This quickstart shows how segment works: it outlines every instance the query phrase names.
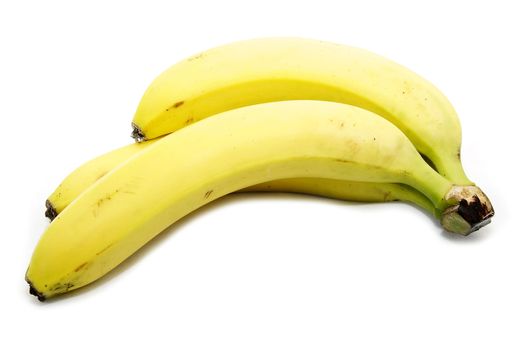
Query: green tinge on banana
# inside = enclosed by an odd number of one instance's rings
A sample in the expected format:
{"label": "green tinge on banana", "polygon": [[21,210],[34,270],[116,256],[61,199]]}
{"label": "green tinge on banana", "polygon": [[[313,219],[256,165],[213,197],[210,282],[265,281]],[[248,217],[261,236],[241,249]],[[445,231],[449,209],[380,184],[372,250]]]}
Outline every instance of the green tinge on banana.
{"label": "green tinge on banana", "polygon": [[431,160],[439,173],[458,185],[474,185],[465,174],[460,160],[461,130],[456,112],[445,96],[429,82],[410,70],[385,58],[361,49],[313,40],[294,38],[269,38],[237,42],[206,51],[174,65],[157,77],[147,89],[138,106],[133,121],[133,136],[137,141],[154,138],[174,131],[207,117],[235,108],[267,102],[304,99],[332,101],[350,104],[372,111],[393,123],[408,137],[419,151]]}
{"label": "green tinge on banana", "polygon": [[319,178],[359,182],[400,183],[416,189],[425,195],[440,213],[443,225],[465,235],[486,220],[492,209],[477,191],[465,192],[438,174],[423,160],[410,141],[392,124],[372,113],[349,105],[316,101],[288,101],[256,105],[226,112],[169,135],[125,161],[86,189],[49,226],[42,236],[33,254],[26,276],[31,292],[43,300],[87,285],[106,274],[171,224],[187,214],[217,198],[260,183],[295,178]]}
{"label": "green tinge on banana", "polygon": [[255,185],[241,190],[238,192],[272,192],[295,193],[312,195],[341,200],[359,202],[381,202],[402,201],[415,204],[431,214],[437,217],[439,214],[429,199],[412,187],[402,184],[349,181],[317,178],[295,178],[289,179],[277,180]]}
{"label": "green tinge on banana", "polygon": [[[331,179],[302,178],[300,179],[290,179],[278,180],[252,186],[240,191],[247,192],[284,192],[308,194],[349,201],[370,202],[404,201],[415,204],[434,215],[436,215],[434,206],[424,195],[412,188],[401,184],[377,183],[335,180]],[[67,176],[47,199],[45,216],[52,220],[59,214],[76,198],[89,187],[115,168],[162,138],[149,141],[131,144],[106,153],[83,164]]]}

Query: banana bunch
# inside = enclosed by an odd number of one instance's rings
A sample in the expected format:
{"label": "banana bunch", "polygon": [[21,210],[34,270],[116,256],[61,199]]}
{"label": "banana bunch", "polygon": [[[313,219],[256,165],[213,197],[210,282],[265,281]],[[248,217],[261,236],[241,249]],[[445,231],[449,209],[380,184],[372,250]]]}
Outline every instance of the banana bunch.
{"label": "banana bunch", "polygon": [[206,51],[170,67],[151,83],[140,102],[132,122],[133,136],[137,142],[112,151],[86,163],[69,175],[46,201],[46,214],[52,221],[35,248],[26,276],[32,294],[43,300],[84,286],[105,275],[175,221],[215,199],[237,191],[276,191],[297,192],[347,200],[379,202],[398,200],[414,203],[434,215],[447,231],[467,235],[489,223],[494,211],[488,198],[465,174],[460,159],[461,129],[455,110],[442,93],[427,81],[404,67],[367,51],[345,46],[305,39],[280,38],[243,41]]}

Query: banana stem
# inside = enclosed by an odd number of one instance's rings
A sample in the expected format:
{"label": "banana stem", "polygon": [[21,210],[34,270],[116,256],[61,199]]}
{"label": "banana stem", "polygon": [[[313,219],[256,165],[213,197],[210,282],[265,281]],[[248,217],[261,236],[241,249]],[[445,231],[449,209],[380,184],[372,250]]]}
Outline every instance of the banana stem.
{"label": "banana stem", "polygon": [[434,155],[432,161],[438,172],[443,176],[448,179],[453,183],[457,185],[468,186],[473,186],[474,184],[467,176],[464,170],[460,161],[460,157],[459,152],[455,155],[450,156],[440,155],[441,156]]}
{"label": "banana stem", "polygon": [[439,218],[444,229],[450,232],[467,235],[475,231],[488,224],[494,214],[494,210],[489,199],[479,187],[471,185],[456,185],[446,179],[428,166],[422,169],[420,176],[408,176],[408,184],[415,188],[427,196],[434,205],[436,209],[436,214]]}

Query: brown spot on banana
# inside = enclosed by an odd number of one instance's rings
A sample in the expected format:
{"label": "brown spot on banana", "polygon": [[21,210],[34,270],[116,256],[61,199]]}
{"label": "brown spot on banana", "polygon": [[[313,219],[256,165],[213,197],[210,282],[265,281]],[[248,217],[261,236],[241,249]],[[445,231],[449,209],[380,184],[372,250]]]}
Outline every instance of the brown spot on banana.
{"label": "brown spot on banana", "polygon": [[108,245],[107,246],[95,254],[98,256],[100,255],[107,250],[113,245],[113,243]]}
{"label": "brown spot on banana", "polygon": [[167,112],[171,109],[175,109],[183,105],[184,103],[184,101],[179,101],[175,103],[164,111],[168,111]]}
{"label": "brown spot on banana", "polygon": [[99,199],[96,203],[97,207],[99,207],[104,203],[111,200],[113,197],[115,195],[120,192],[120,189],[115,189],[114,191]]}
{"label": "brown spot on banana", "polygon": [[108,171],[104,171],[98,175],[95,180],[95,182],[102,178],[103,177],[108,173]]}
{"label": "brown spot on banana", "polygon": [[204,54],[205,53],[202,53],[195,55],[187,59],[188,63],[189,62],[203,58]]}
{"label": "brown spot on banana", "polygon": [[83,268],[87,266],[88,262],[84,262],[75,269],[74,272],[78,272],[79,271]]}
{"label": "brown spot on banana", "polygon": [[121,191],[121,188],[117,188],[112,192],[108,193],[104,196],[100,198],[94,203],[92,211],[93,216],[96,217],[101,206],[112,199],[115,195]]}

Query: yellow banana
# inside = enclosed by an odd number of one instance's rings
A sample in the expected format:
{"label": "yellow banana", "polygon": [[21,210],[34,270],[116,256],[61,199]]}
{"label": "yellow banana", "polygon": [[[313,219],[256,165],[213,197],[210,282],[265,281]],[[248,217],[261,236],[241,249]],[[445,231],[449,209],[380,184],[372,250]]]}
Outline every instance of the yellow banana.
{"label": "yellow banana", "polygon": [[[309,194],[344,200],[367,202],[405,201],[413,203],[435,215],[435,210],[431,202],[423,195],[414,189],[400,184],[359,182],[335,180],[331,179],[302,178],[300,179],[288,179],[278,180],[252,186],[241,191],[260,192],[285,192]],[[76,169],[66,177],[46,201],[46,210],[45,214],[51,221],[61,212],[76,198],[90,186],[110,171],[161,138],[145,142],[131,144],[106,153],[87,162]]]}
{"label": "yellow banana", "polygon": [[167,136],[126,161],[91,186],[77,198],[51,223],[38,242],[26,274],[31,292],[41,300],[87,285],[109,272],[168,226],[187,214],[213,200],[246,187],[265,182],[290,178],[324,178],[349,181],[368,181],[406,184],[424,193],[442,214],[441,221],[446,229],[465,234],[489,221],[492,209],[485,196],[466,187],[459,188],[438,174],[423,160],[410,141],[392,124],[372,113],[349,105],[316,101],[290,101],[256,105],[225,112]]}
{"label": "yellow banana", "polygon": [[194,56],[171,67],[155,79],[148,88],[140,102],[133,120],[133,135],[137,140],[150,139],[169,133],[207,117],[234,108],[266,102],[301,99],[324,100],[351,104],[374,112],[390,121],[406,134],[418,150],[433,163],[438,172],[458,185],[474,185],[465,175],[460,161],[461,131],[457,114],[445,96],[430,83],[411,71],[389,60],[364,50],[315,40],[288,38],[274,38],[243,41],[213,49]]}

